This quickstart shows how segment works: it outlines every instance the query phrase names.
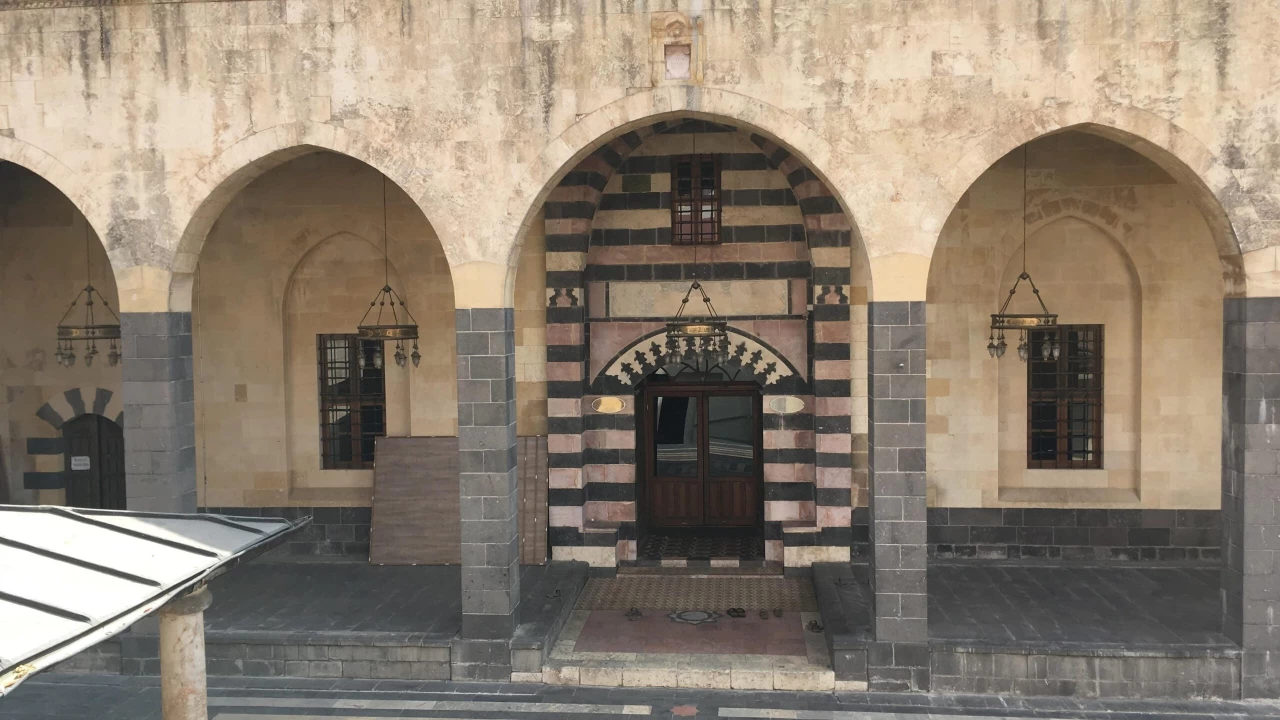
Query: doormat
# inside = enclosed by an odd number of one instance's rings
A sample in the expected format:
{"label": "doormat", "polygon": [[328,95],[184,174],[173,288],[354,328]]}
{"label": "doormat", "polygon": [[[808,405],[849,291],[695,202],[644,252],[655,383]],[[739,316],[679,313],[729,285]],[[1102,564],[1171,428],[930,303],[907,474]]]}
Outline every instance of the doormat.
{"label": "doormat", "polygon": [[637,560],[683,559],[688,560],[734,559],[746,561],[763,560],[764,554],[763,539],[758,535],[719,536],[665,535],[651,532],[640,541],[637,550]]}
{"label": "doormat", "polygon": [[683,610],[713,610],[723,613],[729,608],[743,608],[749,612],[776,609],[794,612],[817,612],[817,606],[812,579],[769,576],[708,576],[700,577],[653,575],[621,575],[614,578],[591,578],[583,590],[577,608],[583,610],[664,609],[669,612]]}
{"label": "doormat", "polygon": [[678,566],[646,565],[638,562],[634,564],[620,564],[617,570],[617,575],[680,576],[780,576],[785,572],[783,566],[778,563],[769,563],[756,567],[696,565],[687,564]]}

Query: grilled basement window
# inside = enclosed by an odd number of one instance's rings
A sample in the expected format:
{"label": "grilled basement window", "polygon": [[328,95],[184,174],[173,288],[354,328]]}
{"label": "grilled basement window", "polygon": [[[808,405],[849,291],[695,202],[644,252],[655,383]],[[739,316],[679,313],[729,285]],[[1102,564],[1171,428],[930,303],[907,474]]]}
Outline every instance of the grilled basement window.
{"label": "grilled basement window", "polygon": [[[377,341],[363,340],[352,334],[317,335],[318,357],[322,469],[364,469],[373,467],[375,438],[385,435],[385,389],[383,368],[375,367],[374,358],[379,348]],[[358,360],[362,354],[365,361],[362,368]]]}
{"label": "grilled basement window", "polygon": [[714,155],[685,155],[673,157],[671,173],[672,201],[672,243],[678,245],[719,243],[720,238],[721,212],[721,176],[719,158]]}
{"label": "grilled basement window", "polygon": [[[1064,325],[1050,330],[1031,331],[1029,339],[1031,358],[1028,363],[1028,468],[1085,469],[1102,467],[1103,325]],[[1046,340],[1060,343],[1061,352],[1057,359],[1041,360],[1040,348]]]}

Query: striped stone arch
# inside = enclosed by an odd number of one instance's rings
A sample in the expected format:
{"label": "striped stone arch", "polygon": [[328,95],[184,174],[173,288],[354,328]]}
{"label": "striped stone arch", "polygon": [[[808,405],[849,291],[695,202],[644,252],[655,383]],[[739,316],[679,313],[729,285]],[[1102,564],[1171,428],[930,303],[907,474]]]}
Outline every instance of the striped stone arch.
{"label": "striped stone arch", "polygon": [[[853,377],[866,377],[865,354],[856,364],[851,350],[855,347],[865,348],[867,288],[853,285],[852,266],[856,227],[827,185],[804,161],[765,137],[753,133],[750,137],[775,167],[786,176],[801,209],[812,265],[811,314],[813,319],[812,376],[816,446],[815,470],[819,488],[849,489],[857,505],[866,505],[868,454],[866,390],[854,401]],[[862,336],[854,337],[854,306],[861,308],[857,316]],[[819,493],[819,506],[823,497],[837,495]]]}
{"label": "striped stone arch", "polygon": [[[107,418],[123,427],[123,403],[120,395],[108,389],[90,386],[70,389],[48,401],[37,410],[36,417],[51,427],[53,431],[60,432],[64,424],[85,414],[96,414]],[[26,439],[27,470],[23,474],[23,488],[31,490],[65,489],[64,466],[65,445],[61,435],[46,437],[30,437]]]}
{"label": "striped stone arch", "polygon": [[[786,177],[802,213],[811,263],[810,289],[813,344],[805,379],[814,396],[813,429],[816,434],[815,486],[828,491],[817,493],[818,504],[832,506],[818,517],[830,519],[832,541],[847,545],[851,504],[865,505],[868,482],[867,402],[865,386],[854,400],[854,377],[866,377],[866,353],[852,354],[853,346],[865,347],[867,288],[854,286],[851,267],[856,228],[826,184],[801,159],[765,137],[748,134],[771,165]],[[695,119],[681,118],[655,123],[617,136],[584,158],[554,187],[544,204],[547,263],[547,330],[548,418],[552,495],[578,496],[584,488],[582,433],[589,429],[584,422],[584,397],[594,392],[588,370],[585,293],[588,252],[591,246],[593,222],[609,180],[626,159],[649,138]],[[742,129],[722,123],[712,123],[738,132]]]}

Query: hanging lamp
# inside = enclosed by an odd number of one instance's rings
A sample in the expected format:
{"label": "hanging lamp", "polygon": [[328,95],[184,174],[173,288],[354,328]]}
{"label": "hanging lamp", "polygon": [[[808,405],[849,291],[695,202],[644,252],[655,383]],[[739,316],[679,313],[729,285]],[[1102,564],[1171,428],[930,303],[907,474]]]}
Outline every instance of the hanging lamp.
{"label": "hanging lamp", "polygon": [[[666,349],[672,363],[682,363],[694,368],[706,371],[729,360],[730,349],[727,333],[727,322],[718,315],[706,291],[697,278],[697,257],[699,241],[694,243],[693,281],[683,297],[676,313],[666,324]],[[698,318],[685,317],[685,313],[694,290],[699,292],[706,309],[706,316]],[[695,119],[693,126],[691,157],[697,162],[696,144],[698,129]],[[695,187],[691,189],[696,199],[700,189]]]}
{"label": "hanging lamp", "polygon": [[[387,220],[386,179],[385,174],[382,179],[383,236],[384,244],[384,286],[373,299],[357,327],[358,338],[379,341],[380,345],[373,355],[372,362],[375,368],[381,369],[384,363],[382,345],[388,342],[395,342],[394,362],[401,368],[406,367],[406,360],[411,360],[415,368],[419,366],[421,358],[418,345],[418,327],[403,299],[389,284],[389,266]],[[367,362],[364,353],[360,351],[357,358],[358,366],[363,369]],[[404,343],[412,340],[412,353],[406,356]],[[390,313],[388,318],[383,313]]]}
{"label": "hanging lamp", "polygon": [[[118,341],[121,337],[120,319],[110,307],[108,302],[91,283],[91,228],[86,218],[85,228],[86,286],[79,292],[66,311],[56,328],[57,344],[54,359],[64,367],[71,368],[77,360],[75,349],[77,343],[83,343],[83,359],[86,367],[90,367],[98,354],[97,341],[109,341],[107,360],[110,367],[118,365],[121,359]],[[100,322],[95,313],[95,305],[101,305],[110,316],[111,322]],[[77,307],[82,308],[82,314],[73,319]],[[79,324],[73,321],[79,319]]]}
{"label": "hanging lamp", "polygon": [[[998,313],[992,314],[987,350],[992,358],[1001,358],[1007,349],[1005,331],[1017,331],[1019,335],[1018,356],[1024,362],[1029,360],[1032,352],[1037,350],[1043,360],[1058,359],[1062,348],[1053,334],[1047,333],[1039,349],[1029,347],[1029,330],[1057,326],[1057,315],[1049,312],[1039,291],[1026,268],[1027,240],[1026,214],[1027,210],[1027,145],[1023,144],[1022,180],[1022,271],[1011,288]],[[1020,284],[1024,280],[1028,283],[1041,311],[1040,313],[1009,313],[1009,308]]]}

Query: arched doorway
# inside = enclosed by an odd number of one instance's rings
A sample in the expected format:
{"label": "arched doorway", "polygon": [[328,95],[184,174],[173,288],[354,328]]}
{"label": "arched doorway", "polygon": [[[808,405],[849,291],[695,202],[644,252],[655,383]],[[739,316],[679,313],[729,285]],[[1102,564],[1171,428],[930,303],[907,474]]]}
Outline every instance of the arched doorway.
{"label": "arched doorway", "polygon": [[[748,516],[762,526],[763,562],[776,566],[848,561],[854,544],[853,509],[866,501],[867,434],[866,385],[854,380],[866,374],[866,359],[850,350],[866,333],[867,268],[853,223],[824,182],[801,158],[727,118],[668,116],[618,136],[579,163],[552,192],[545,206],[549,446],[553,448],[550,515],[553,558],[585,560],[600,567],[642,560],[641,535],[652,534],[648,492],[664,487],[659,477],[648,483],[640,432],[649,427],[642,390],[662,381],[648,379],[663,366],[660,332],[695,278],[715,300],[715,311],[743,335],[733,341],[748,348],[738,360],[750,365],[764,405],[759,427],[761,480],[751,504],[761,508]],[[708,521],[703,507],[659,508],[674,528]],[[702,469],[698,479],[673,484],[705,502],[712,483]],[[700,418],[721,402],[699,395]],[[595,410],[593,401],[619,395],[608,403],[614,411]],[[656,448],[650,447],[647,463],[656,467]]]}
{"label": "arched doorway", "polygon": [[637,392],[636,402],[641,415],[637,424],[637,447],[641,449],[637,517],[639,521],[638,554],[639,560],[736,558],[743,561],[763,559],[763,536],[762,407],[760,386],[749,378],[743,383],[718,366],[704,373],[686,366],[668,366],[649,376]]}
{"label": "arched doorway", "polygon": [[98,414],[83,414],[64,424],[62,430],[65,450],[66,504],[73,507],[112,509],[126,509],[124,446],[123,428],[116,423]]}

